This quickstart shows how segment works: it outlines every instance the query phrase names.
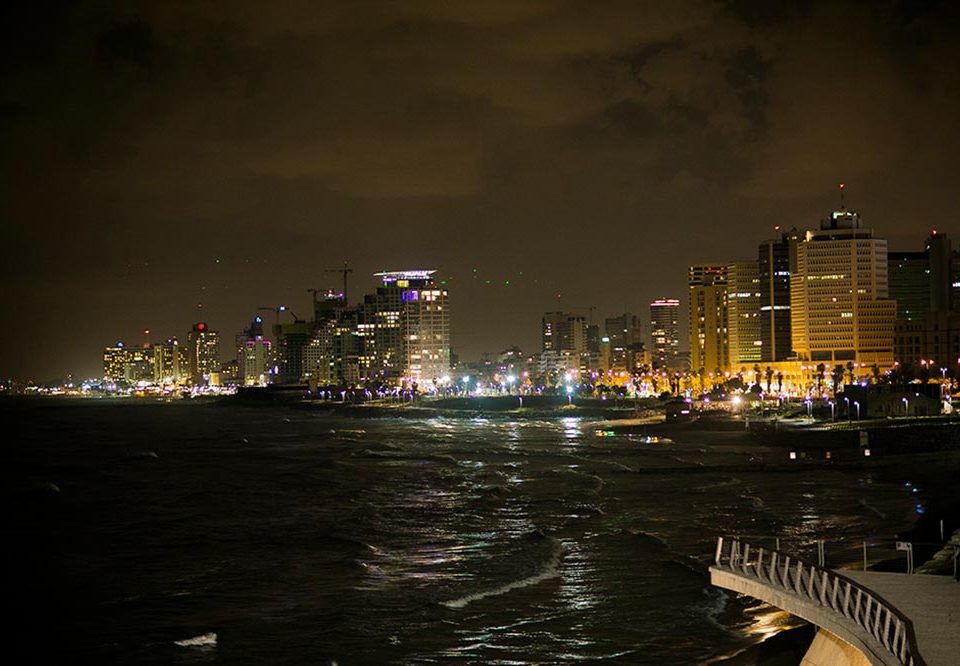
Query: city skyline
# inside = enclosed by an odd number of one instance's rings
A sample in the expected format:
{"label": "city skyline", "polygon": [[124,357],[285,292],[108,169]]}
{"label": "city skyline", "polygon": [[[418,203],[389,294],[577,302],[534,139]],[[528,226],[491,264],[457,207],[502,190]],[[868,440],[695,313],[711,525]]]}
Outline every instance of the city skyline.
{"label": "city skyline", "polygon": [[960,130],[952,120],[960,107],[960,50],[954,40],[960,9],[945,3],[811,3],[773,7],[766,3],[687,2],[667,8],[614,2],[585,5],[429,3],[260,9],[242,2],[219,6],[75,5],[57,11],[29,5],[7,10],[2,70],[5,145],[0,210],[8,232],[0,376],[38,380],[99,372],[99,350],[119,339],[137,341],[146,328],[163,340],[205,320],[229,337],[264,306],[310,307],[309,289],[341,286],[334,269],[349,261],[351,295],[369,292],[378,271],[409,265],[433,265],[464,308],[452,319],[451,346],[465,359],[511,347],[537,349],[539,314],[594,307],[603,315],[644,311],[653,298],[686,293],[685,266],[752,258],[773,227],[809,229],[837,203],[836,182],[847,182],[847,202],[896,251],[917,252],[932,227],[956,238]]}

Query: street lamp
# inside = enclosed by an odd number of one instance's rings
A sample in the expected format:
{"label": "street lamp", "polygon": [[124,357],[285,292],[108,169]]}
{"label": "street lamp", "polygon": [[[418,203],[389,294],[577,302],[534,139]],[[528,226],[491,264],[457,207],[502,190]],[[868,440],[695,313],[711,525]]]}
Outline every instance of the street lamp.
{"label": "street lamp", "polygon": [[909,412],[908,405],[908,398],[903,396],[902,401],[902,402],[904,406],[904,416],[908,416]]}
{"label": "street lamp", "polygon": [[566,391],[568,398],[568,405],[572,405],[572,398],[573,388],[570,384],[566,385]]}
{"label": "street lamp", "polygon": [[843,399],[846,404],[845,406],[846,408],[846,412],[848,416],[848,421],[853,419],[851,417],[850,407],[850,403],[849,398],[845,397]]}
{"label": "street lamp", "polygon": [[835,421],[835,404],[832,400],[827,404],[829,404],[831,411],[831,421]]}
{"label": "street lamp", "polygon": [[858,401],[854,401],[854,406],[856,407],[857,415],[857,419],[860,420],[860,404]]}

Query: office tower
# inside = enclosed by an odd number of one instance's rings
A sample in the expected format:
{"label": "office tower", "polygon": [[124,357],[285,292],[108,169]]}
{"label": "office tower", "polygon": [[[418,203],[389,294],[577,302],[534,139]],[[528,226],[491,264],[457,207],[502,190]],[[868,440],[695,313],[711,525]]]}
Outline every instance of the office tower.
{"label": "office tower", "polygon": [[114,346],[104,348],[103,355],[103,377],[105,380],[115,382],[125,378],[125,369],[128,358],[128,352],[123,342],[117,342]]}
{"label": "office tower", "polygon": [[933,230],[926,242],[925,252],[928,258],[929,265],[930,293],[929,311],[936,313],[943,313],[953,311],[952,294],[955,273],[954,266],[955,261],[950,239],[945,235]]}
{"label": "office tower", "polygon": [[219,335],[217,331],[210,330],[205,322],[199,322],[194,324],[188,336],[189,369],[191,381],[194,385],[217,384],[219,380],[219,371],[221,364]]}
{"label": "office tower", "polygon": [[542,344],[541,365],[548,371],[566,371],[579,370],[588,352],[587,345],[587,324],[584,317],[570,313],[554,311],[544,313],[542,320]]}
{"label": "office tower", "polygon": [[680,332],[679,322],[680,300],[661,298],[650,303],[651,339],[652,364],[656,369],[678,368],[679,364]]}
{"label": "office tower", "polygon": [[155,380],[155,360],[153,348],[149,345],[145,345],[142,347],[128,348],[127,353],[127,361],[124,370],[124,377],[128,382],[136,384],[153,383]]}
{"label": "office tower", "polygon": [[692,265],[688,271],[688,282],[690,318],[691,371],[703,375],[724,373],[729,367],[727,284],[727,267],[723,265]]}
{"label": "office tower", "polygon": [[822,221],[819,231],[809,231],[797,247],[796,269],[791,276],[791,321],[793,350],[801,361],[820,362],[829,367],[851,363],[862,368],[876,365],[882,368],[892,367],[894,324],[896,316],[896,303],[888,298],[887,245],[886,240],[874,238],[872,230],[864,227],[858,214],[841,208]]}
{"label": "office tower", "polygon": [[275,356],[274,360],[276,367],[276,383],[281,384],[296,384],[303,381],[303,351],[311,337],[314,323],[299,319],[293,321],[276,323],[273,327],[275,346],[272,350]]}
{"label": "office tower", "polygon": [[154,345],[154,380],[156,384],[167,385],[185,383],[189,381],[190,375],[188,367],[185,362],[186,356],[176,337],[172,337],[165,342]]}
{"label": "office tower", "polygon": [[643,364],[644,349],[641,318],[628,312],[617,317],[607,318],[604,321],[605,336],[607,340],[609,357],[607,363],[610,369],[622,371],[626,370],[631,371],[639,365]]}
{"label": "office tower", "polygon": [[[761,362],[776,362],[788,359],[792,354],[791,331],[791,287],[790,278],[796,259],[796,249],[801,237],[800,232],[794,228],[776,238],[764,241],[759,245],[758,258],[760,341]],[[780,228],[775,226],[775,231],[779,232]]]}
{"label": "office tower", "polygon": [[376,273],[382,283],[375,294],[366,298],[362,319],[367,328],[372,324],[373,341],[372,350],[368,344],[363,351],[371,362],[371,370],[380,377],[406,380],[424,387],[450,375],[450,316],[448,291],[437,284],[433,276],[436,270],[407,270]]}
{"label": "office tower", "polygon": [[926,241],[924,252],[891,252],[888,256],[890,295],[897,298],[897,319],[895,331],[895,360],[902,366],[939,373],[944,368],[952,373],[960,357],[960,317],[956,310],[957,275],[957,257],[951,246],[949,237],[934,230]]}
{"label": "office tower", "polygon": [[544,313],[542,320],[542,351],[571,352],[579,354],[586,352],[587,348],[587,325],[584,317],[570,313],[554,311]]}
{"label": "office tower", "polygon": [[238,334],[236,339],[238,372],[238,381],[245,386],[263,386],[270,383],[274,363],[272,342],[264,337],[263,320],[260,316],[256,316],[242,333]]}
{"label": "office tower", "polygon": [[923,320],[930,310],[931,296],[930,264],[926,252],[888,252],[888,296],[896,302],[898,320],[913,321]]}
{"label": "office tower", "polygon": [[761,345],[760,295],[759,286],[760,281],[758,261],[742,261],[728,264],[727,270],[728,337],[730,364],[735,372],[744,367],[750,367],[762,360]]}

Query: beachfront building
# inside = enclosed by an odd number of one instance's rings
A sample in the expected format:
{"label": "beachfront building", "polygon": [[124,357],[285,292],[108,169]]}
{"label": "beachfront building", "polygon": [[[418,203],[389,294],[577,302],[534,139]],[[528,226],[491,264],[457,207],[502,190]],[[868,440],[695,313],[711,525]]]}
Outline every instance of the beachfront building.
{"label": "beachfront building", "polygon": [[764,241],[758,246],[759,315],[760,329],[760,362],[771,363],[783,361],[791,357],[792,353],[791,336],[791,288],[790,277],[796,262],[796,249],[802,235],[795,227],[787,232],[780,233],[780,226],[776,226],[774,231],[779,233],[778,237]]}
{"label": "beachfront building", "polygon": [[758,261],[739,261],[727,265],[727,297],[729,362],[734,373],[742,367],[751,367],[761,360],[761,334],[759,276]]}
{"label": "beachfront building", "polygon": [[372,344],[366,347],[367,362],[372,375],[384,379],[390,378],[424,387],[448,379],[450,371],[450,322],[449,293],[434,278],[435,270],[404,270],[376,273],[382,281],[375,294],[366,297],[363,323],[372,325]]}
{"label": "beachfront building", "polygon": [[660,298],[650,303],[650,336],[651,344],[650,349],[653,367],[657,369],[678,369],[680,365],[680,328],[679,323],[680,301],[676,299]]}
{"label": "beachfront building", "polygon": [[701,377],[702,384],[709,375],[718,376],[729,369],[728,308],[727,290],[728,276],[727,266],[722,264],[712,265],[691,265],[688,270],[691,371]]}
{"label": "beachfront building", "polygon": [[221,366],[220,353],[220,340],[218,332],[210,329],[205,322],[199,322],[194,324],[188,335],[188,359],[191,382],[195,385],[209,384],[214,385],[219,384],[219,371]]}
{"label": "beachfront building", "polygon": [[819,230],[807,232],[805,238],[797,244],[796,267],[790,276],[791,296],[791,340],[794,353],[799,361],[833,368],[837,366],[854,367],[859,375],[876,365],[881,369],[892,369],[894,360],[893,344],[896,303],[888,298],[887,241],[875,237],[872,230],[863,226],[861,218],[857,213],[841,208],[822,221]]}

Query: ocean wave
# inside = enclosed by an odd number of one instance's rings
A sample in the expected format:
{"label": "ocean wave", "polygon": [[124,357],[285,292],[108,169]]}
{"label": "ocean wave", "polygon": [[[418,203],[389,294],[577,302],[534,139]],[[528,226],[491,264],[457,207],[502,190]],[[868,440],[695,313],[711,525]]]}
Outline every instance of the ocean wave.
{"label": "ocean wave", "polygon": [[192,647],[206,649],[216,648],[217,644],[217,634],[214,632],[209,632],[179,641],[174,641],[174,644],[181,647]]}
{"label": "ocean wave", "polygon": [[[474,602],[485,598],[504,595],[514,590],[531,586],[559,576],[559,568],[563,551],[563,545],[559,540],[551,537],[544,537],[550,540],[552,547],[549,555],[542,567],[530,575],[490,589],[465,595],[456,599],[441,602],[441,605],[451,609],[461,609]],[[543,536],[538,531],[533,534]]]}

